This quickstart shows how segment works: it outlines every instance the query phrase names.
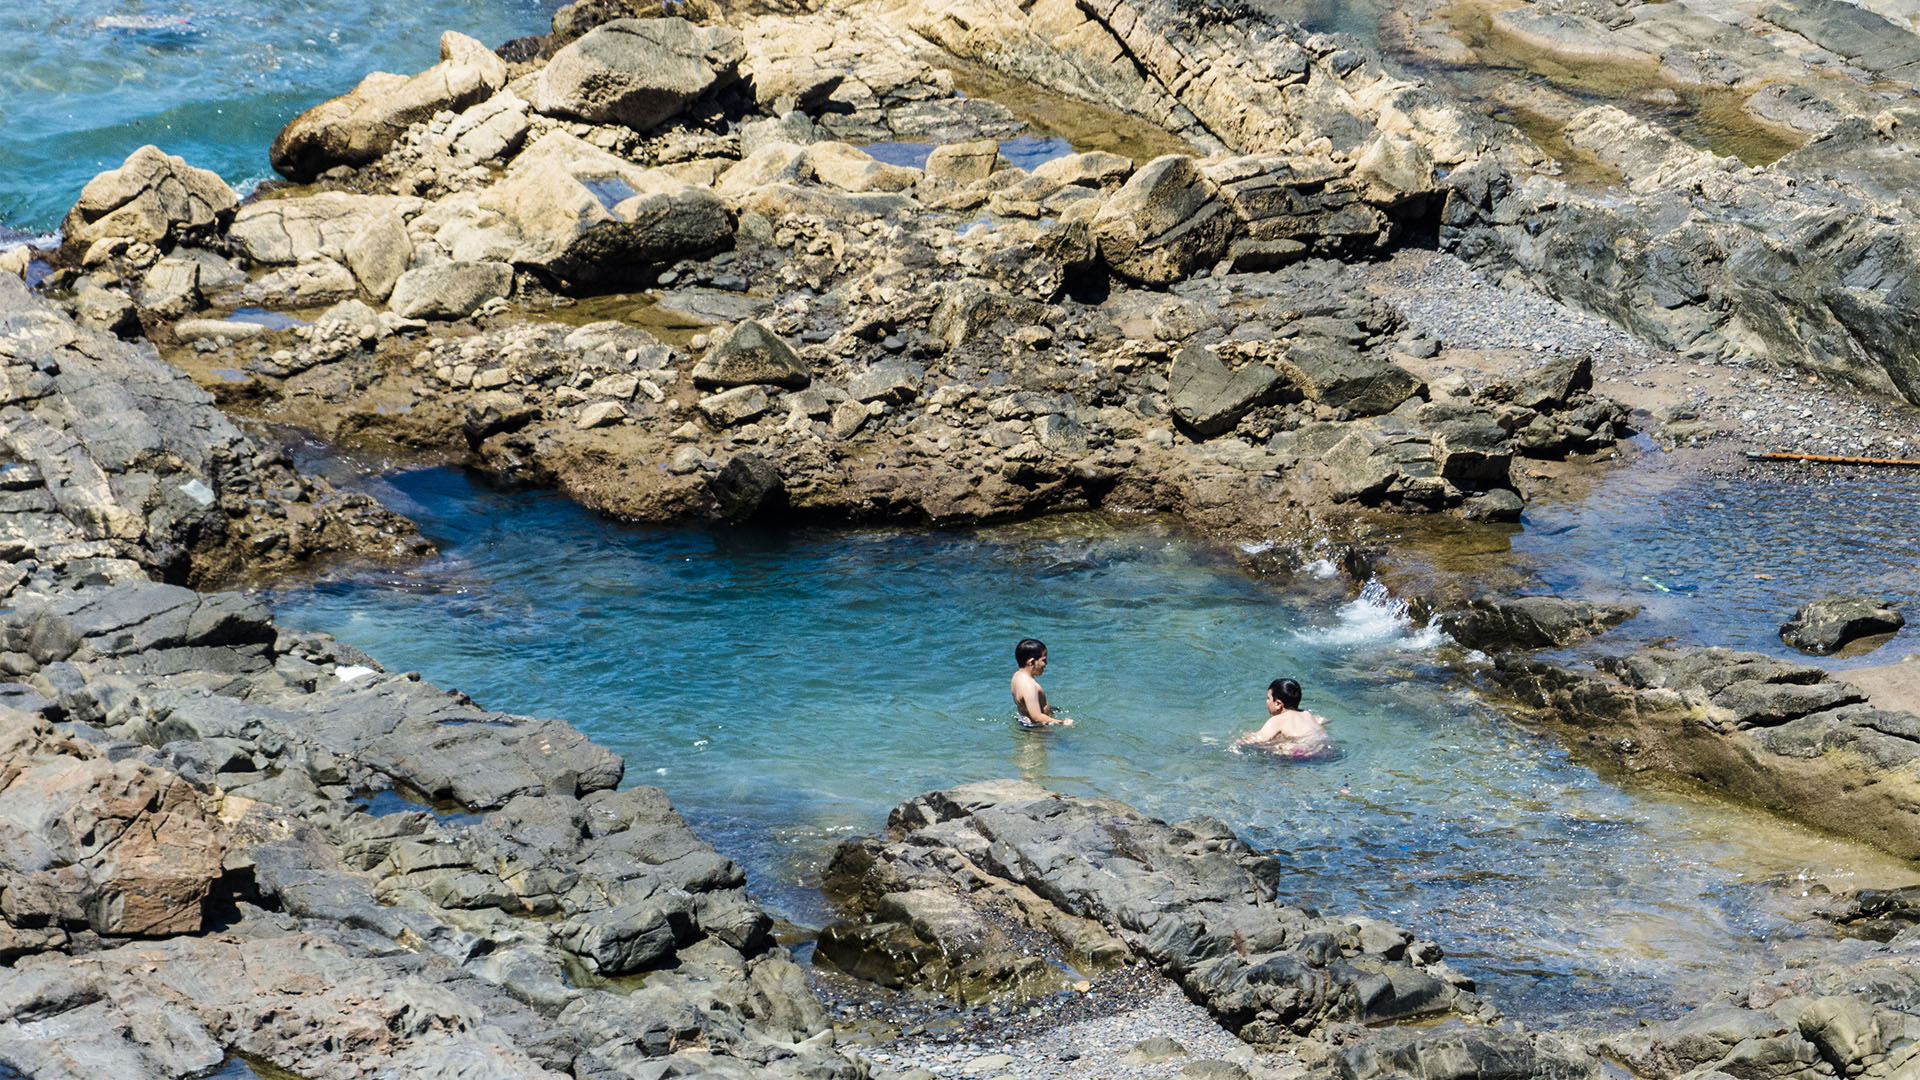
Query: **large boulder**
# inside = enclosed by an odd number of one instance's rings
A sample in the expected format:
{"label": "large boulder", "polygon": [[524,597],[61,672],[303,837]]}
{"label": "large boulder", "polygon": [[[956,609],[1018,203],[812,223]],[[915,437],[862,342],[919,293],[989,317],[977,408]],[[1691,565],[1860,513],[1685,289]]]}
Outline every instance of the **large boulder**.
{"label": "large boulder", "polygon": [[796,389],[803,388],[811,381],[810,373],[791,347],[760,323],[745,319],[713,344],[691,372],[695,385],[704,388],[722,388],[755,385],[772,385]]}
{"label": "large boulder", "polygon": [[1092,230],[1101,256],[1118,275],[1147,285],[1166,285],[1181,280],[1200,267],[1213,265],[1224,255],[1235,221],[1214,187],[1189,156],[1168,154],[1143,166],[1105,203],[1093,218]]}
{"label": "large boulder", "polygon": [[389,305],[395,313],[405,318],[457,319],[466,317],[491,300],[510,295],[513,278],[512,266],[497,262],[449,262],[411,270],[401,275],[393,285]]}
{"label": "large boulder", "polygon": [[1289,350],[1287,360],[1298,371],[1300,389],[1307,398],[1333,408],[1346,410],[1351,416],[1373,416],[1390,412],[1425,389],[1420,380],[1410,372],[1380,357],[1362,352],[1345,343],[1321,339],[1313,339],[1302,342]]}
{"label": "large boulder", "polygon": [[1904,617],[1885,603],[1861,596],[1836,595],[1815,600],[1801,607],[1780,630],[1782,641],[1804,652],[1823,655],[1833,653],[1862,638],[1894,633],[1904,626]]}
{"label": "large boulder", "polygon": [[441,38],[441,62],[412,77],[380,72],[371,73],[349,94],[323,102],[300,114],[279,133],[270,149],[270,160],[275,169],[292,180],[308,181],[334,166],[363,166],[382,157],[413,124],[424,122],[443,110],[461,111],[492,96],[506,84],[507,64],[478,40],[449,30]]}
{"label": "large boulder", "polygon": [[1249,363],[1235,372],[1209,350],[1199,346],[1188,346],[1175,355],[1169,374],[1168,398],[1174,420],[1192,435],[1208,439],[1229,432],[1252,408],[1273,398],[1283,385],[1273,369],[1262,363]]}
{"label": "large boulder", "polygon": [[68,251],[81,252],[97,240],[112,236],[168,244],[214,234],[231,221],[239,198],[216,173],[188,165],[183,158],[169,155],[149,144],[132,152],[120,168],[103,172],[87,183],[62,223],[63,242]]}
{"label": "large boulder", "polygon": [[[735,224],[724,203],[710,189],[686,183],[663,170],[642,168],[562,132],[547,135],[518,156],[507,178],[479,197],[474,210],[483,220],[454,222],[455,229],[490,228],[506,236],[512,263],[534,267],[569,284],[637,278],[680,258],[712,251],[730,242]],[[444,225],[441,234],[443,245],[455,248]]]}
{"label": "large boulder", "polygon": [[689,102],[734,81],[745,52],[739,33],[726,27],[700,27],[679,18],[619,19],[599,26],[559,51],[539,76],[531,104],[542,114],[599,123],[616,123],[645,131],[673,117]]}

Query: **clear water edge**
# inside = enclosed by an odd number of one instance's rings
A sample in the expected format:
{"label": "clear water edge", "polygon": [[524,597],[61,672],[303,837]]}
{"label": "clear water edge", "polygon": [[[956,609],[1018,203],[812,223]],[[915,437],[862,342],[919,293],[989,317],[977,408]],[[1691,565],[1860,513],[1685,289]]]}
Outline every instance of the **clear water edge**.
{"label": "clear water edge", "polygon": [[[763,532],[627,528],[594,517],[558,495],[475,490],[457,473],[435,470],[400,476],[385,496],[444,545],[440,560],[405,572],[347,576],[270,595],[282,621],[329,632],[497,710],[562,716],[628,760],[628,782],[661,785],[700,833],[747,868],[756,896],[803,927],[828,920],[817,876],[838,840],[879,830],[890,807],[920,792],[977,779],[1019,774],[1065,792],[1109,794],[1170,820],[1210,813],[1286,862],[1294,902],[1387,917],[1436,940],[1517,1016],[1558,1021],[1667,1014],[1814,943],[1783,909],[1798,884],[1883,885],[1914,881],[1913,869],[1883,855],[1702,799],[1619,787],[1479,701],[1390,600],[1376,592],[1355,599],[1313,570],[1283,578],[1248,575],[1237,552],[1196,542],[1165,526],[1123,527],[1092,517],[931,534],[898,530]],[[1302,677],[1311,707],[1333,717],[1340,757],[1305,766],[1225,752],[1225,743],[1258,720],[1260,687],[1280,673]],[[1048,640],[1055,661],[1045,681],[1076,727],[1035,733],[1014,728],[1005,696],[1011,642],[1030,633]]]}

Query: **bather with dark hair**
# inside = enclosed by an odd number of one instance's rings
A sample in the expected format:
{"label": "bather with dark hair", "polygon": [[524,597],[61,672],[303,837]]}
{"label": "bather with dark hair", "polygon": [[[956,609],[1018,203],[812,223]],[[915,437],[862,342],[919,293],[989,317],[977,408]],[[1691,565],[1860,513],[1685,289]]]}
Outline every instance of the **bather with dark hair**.
{"label": "bather with dark hair", "polygon": [[1266,696],[1268,719],[1260,729],[1236,740],[1229,748],[1237,753],[1240,746],[1255,746],[1298,759],[1322,756],[1332,749],[1332,742],[1323,729],[1328,721],[1324,718],[1300,708],[1303,688],[1293,678],[1277,678],[1270,683]]}

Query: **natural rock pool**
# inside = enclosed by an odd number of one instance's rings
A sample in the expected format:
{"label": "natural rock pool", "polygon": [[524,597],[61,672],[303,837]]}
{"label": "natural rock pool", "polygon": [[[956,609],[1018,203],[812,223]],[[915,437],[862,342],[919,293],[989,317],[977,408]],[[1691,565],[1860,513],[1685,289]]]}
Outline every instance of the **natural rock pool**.
{"label": "natural rock pool", "polygon": [[[746,866],[756,893],[797,924],[814,927],[831,917],[812,884],[837,839],[879,830],[890,807],[919,792],[977,779],[1020,774],[1066,792],[1109,794],[1167,818],[1212,814],[1292,866],[1293,901],[1387,917],[1437,941],[1511,1013],[1547,1021],[1671,1013],[1811,946],[1817,932],[1786,917],[1788,897],[1816,879],[1845,887],[1907,882],[1913,873],[1897,861],[1719,805],[1618,787],[1471,696],[1378,589],[1352,600],[1330,571],[1251,575],[1233,553],[1148,521],[1122,527],[1092,516],[970,531],[808,530],[781,533],[621,527],[556,496],[479,489],[457,472],[431,470],[398,475],[384,496],[442,544],[444,556],[409,572],[353,573],[270,597],[284,624],[327,631],[495,709],[563,717],[627,758],[629,782],[661,785],[700,833]],[[1332,718],[1339,757],[1301,765],[1223,749],[1260,714],[1263,684],[1288,673],[1307,685],[1306,705]],[[1006,688],[1013,641],[1031,633],[1051,647],[1046,688],[1076,726],[1038,734],[1014,729]]]}

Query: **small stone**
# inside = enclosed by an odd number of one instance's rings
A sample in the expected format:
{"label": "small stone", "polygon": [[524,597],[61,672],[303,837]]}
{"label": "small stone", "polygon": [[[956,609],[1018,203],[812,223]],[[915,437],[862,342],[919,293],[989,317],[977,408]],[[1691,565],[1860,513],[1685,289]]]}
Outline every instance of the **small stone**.
{"label": "small stone", "polygon": [[493,368],[476,374],[473,383],[474,388],[483,390],[496,389],[506,386],[512,381],[512,373],[505,368]]}
{"label": "small stone", "polygon": [[707,460],[706,455],[696,446],[689,445],[682,447],[675,452],[668,465],[668,471],[676,475],[686,475],[699,470]]}
{"label": "small stone", "polygon": [[1122,1059],[1124,1064],[1131,1065],[1154,1064],[1189,1055],[1188,1049],[1176,1040],[1163,1036],[1155,1036],[1136,1043]]}
{"label": "small stone", "polygon": [[627,418],[627,408],[616,401],[597,401],[580,411],[580,417],[572,423],[583,431],[618,423]]}

